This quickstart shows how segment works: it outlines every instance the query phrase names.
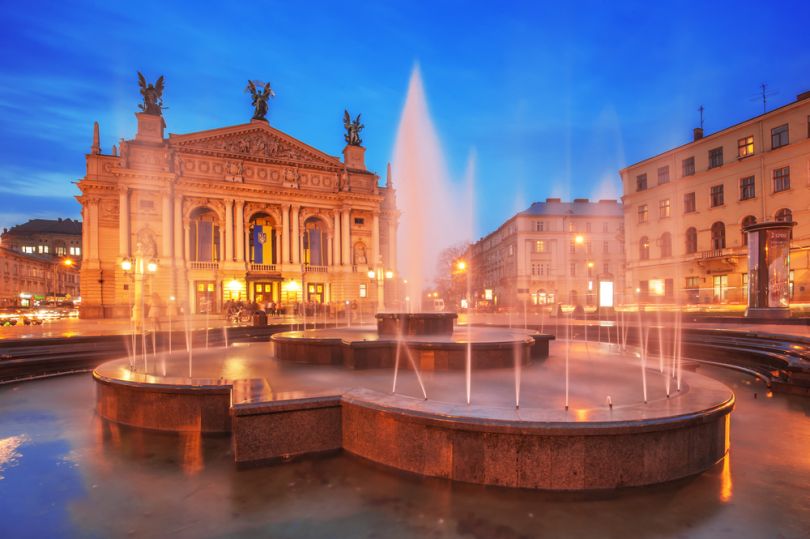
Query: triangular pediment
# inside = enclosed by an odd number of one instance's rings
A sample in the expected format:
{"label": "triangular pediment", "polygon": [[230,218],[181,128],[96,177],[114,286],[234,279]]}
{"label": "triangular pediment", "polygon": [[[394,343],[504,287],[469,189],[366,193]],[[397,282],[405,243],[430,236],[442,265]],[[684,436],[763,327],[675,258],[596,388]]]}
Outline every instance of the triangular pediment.
{"label": "triangular pediment", "polygon": [[337,158],[320,151],[262,122],[253,122],[247,124],[181,135],[170,134],[170,145],[181,152],[198,153],[265,162],[274,162],[334,168],[342,168],[342,162]]}

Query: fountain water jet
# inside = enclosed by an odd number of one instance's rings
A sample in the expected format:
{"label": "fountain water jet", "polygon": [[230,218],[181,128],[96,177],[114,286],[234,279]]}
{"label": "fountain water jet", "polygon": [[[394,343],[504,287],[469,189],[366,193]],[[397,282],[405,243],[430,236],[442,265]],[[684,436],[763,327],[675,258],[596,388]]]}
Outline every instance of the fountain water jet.
{"label": "fountain water jet", "polygon": [[410,305],[406,304],[406,312],[422,312],[421,298],[425,283],[435,276],[436,269],[434,265],[444,247],[469,239],[471,215],[465,215],[466,211],[454,212],[454,208],[460,207],[446,168],[438,135],[431,119],[419,66],[415,65],[412,71],[396,137],[392,165],[393,177],[397,183],[397,200],[401,214],[399,232],[400,273],[407,276],[406,295],[410,300]]}

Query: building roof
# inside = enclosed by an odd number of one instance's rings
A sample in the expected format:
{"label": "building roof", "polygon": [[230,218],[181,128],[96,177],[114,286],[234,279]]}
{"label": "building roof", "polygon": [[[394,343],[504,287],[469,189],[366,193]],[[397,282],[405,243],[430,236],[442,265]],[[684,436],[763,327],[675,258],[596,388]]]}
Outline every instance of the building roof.
{"label": "building roof", "polygon": [[82,231],[82,222],[77,220],[59,218],[55,220],[43,219],[33,219],[23,224],[17,225],[6,231],[4,233],[19,235],[24,235],[42,233],[81,235]]}
{"label": "building roof", "polygon": [[547,198],[545,202],[534,202],[529,208],[518,214],[525,216],[564,216],[601,217],[623,217],[623,210],[622,205],[616,199],[606,200],[600,200],[597,202],[591,202],[587,199],[575,199],[571,202],[563,202],[558,198]]}
{"label": "building roof", "polygon": [[748,124],[757,122],[768,116],[779,114],[787,109],[803,106],[810,102],[810,90],[797,95],[796,101],[791,102],[774,109],[747,119],[707,135],[701,135],[701,137],[661,152],[624,167],[620,170],[620,174],[627,170],[656,159],[664,155],[682,150],[692,145],[702,144],[709,140],[715,139],[729,132]]}

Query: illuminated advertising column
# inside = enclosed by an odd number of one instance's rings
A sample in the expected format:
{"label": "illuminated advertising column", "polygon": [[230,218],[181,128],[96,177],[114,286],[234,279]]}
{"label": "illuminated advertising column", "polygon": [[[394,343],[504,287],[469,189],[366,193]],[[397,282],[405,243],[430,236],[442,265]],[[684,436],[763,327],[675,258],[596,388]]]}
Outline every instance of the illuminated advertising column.
{"label": "illuminated advertising column", "polygon": [[748,236],[748,306],[746,317],[785,318],[790,316],[790,293],[789,286],[790,264],[790,246],[791,230],[795,223],[791,222],[762,222],[745,227],[744,231]]}

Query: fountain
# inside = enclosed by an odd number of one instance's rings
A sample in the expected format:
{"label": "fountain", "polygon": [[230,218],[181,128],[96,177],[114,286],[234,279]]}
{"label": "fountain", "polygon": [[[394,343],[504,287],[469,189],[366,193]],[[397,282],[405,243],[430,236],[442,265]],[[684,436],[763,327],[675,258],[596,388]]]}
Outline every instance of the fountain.
{"label": "fountain", "polygon": [[[679,315],[676,319],[668,371],[659,329],[658,368],[648,368],[649,327],[638,308],[638,349],[628,348],[629,315],[616,311],[616,346],[574,341],[573,312],[564,321],[565,341],[550,348],[552,337],[531,329],[524,301],[523,327],[508,314],[508,327],[456,327],[457,313],[421,313],[422,286],[431,273],[426,266],[438,257],[437,240],[448,244],[460,238],[436,238],[435,230],[451,230],[464,236],[472,233],[471,215],[449,216],[450,200],[438,139],[428,116],[419,70],[414,70],[398,134],[394,162],[403,207],[404,255],[408,285],[402,312],[377,312],[375,326],[353,319],[347,307],[345,325],[317,329],[317,313],[311,322],[273,335],[270,350],[265,342],[227,348],[209,346],[209,319],[205,319],[204,350],[195,350],[189,318],[185,316],[186,350],[161,354],[161,361],[147,362],[144,342],[144,371],[132,369],[130,357],[108,362],[95,369],[98,414],[108,420],[148,429],[230,434],[235,462],[285,461],[293,457],[343,450],[393,468],[427,476],[491,485],[557,490],[590,490],[655,484],[701,473],[726,456],[733,394],[725,385],[682,368]],[[467,272],[467,300],[471,298],[470,276]],[[447,218],[456,226],[443,226]]]}

